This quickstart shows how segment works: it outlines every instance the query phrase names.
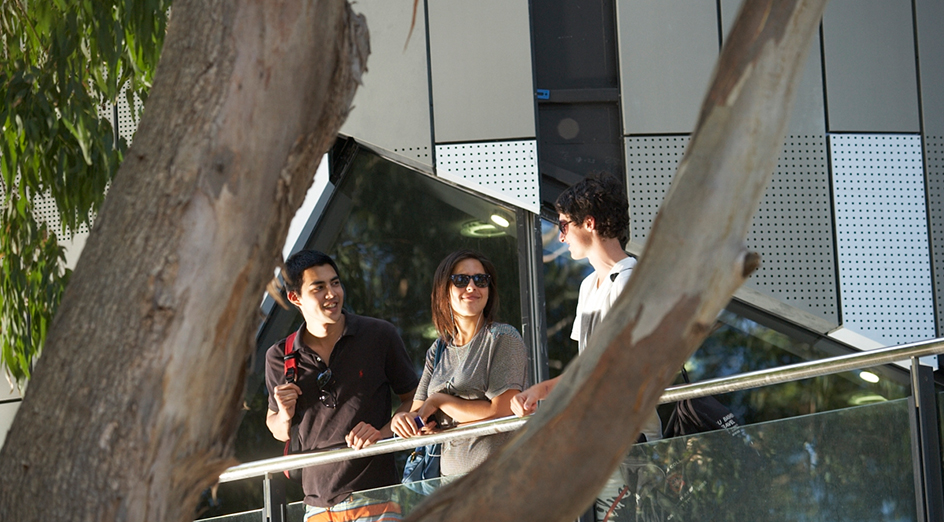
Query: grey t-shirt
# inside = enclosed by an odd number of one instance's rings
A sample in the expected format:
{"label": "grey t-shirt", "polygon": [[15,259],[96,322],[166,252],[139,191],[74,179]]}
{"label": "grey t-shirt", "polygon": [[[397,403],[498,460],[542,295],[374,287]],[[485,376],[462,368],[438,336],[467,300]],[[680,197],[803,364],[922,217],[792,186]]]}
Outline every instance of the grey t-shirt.
{"label": "grey t-shirt", "polygon": [[[500,323],[494,323],[481,331],[468,343],[462,346],[447,345],[438,364],[433,371],[436,343],[427,351],[425,366],[414,400],[423,401],[433,394],[440,392],[468,400],[490,400],[511,389],[523,390],[528,388],[527,352],[519,332],[512,326]],[[509,432],[468,440],[444,442],[440,468],[443,476],[465,473],[473,469],[508,438]],[[444,428],[454,427],[457,423],[440,411],[435,416],[438,425]]]}

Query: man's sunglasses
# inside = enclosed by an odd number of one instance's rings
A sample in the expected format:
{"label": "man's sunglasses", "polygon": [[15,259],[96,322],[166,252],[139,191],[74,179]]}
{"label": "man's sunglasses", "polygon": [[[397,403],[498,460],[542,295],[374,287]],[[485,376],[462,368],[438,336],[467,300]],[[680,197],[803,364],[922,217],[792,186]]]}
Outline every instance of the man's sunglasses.
{"label": "man's sunglasses", "polygon": [[316,384],[319,390],[319,399],[323,405],[329,408],[335,408],[337,405],[337,399],[333,392],[326,388],[331,384],[333,374],[330,367],[316,377]]}
{"label": "man's sunglasses", "polygon": [[473,275],[463,274],[454,274],[450,276],[450,279],[456,288],[466,288],[471,280],[477,288],[485,288],[489,286],[490,282],[490,275],[483,273]]}
{"label": "man's sunglasses", "polygon": [[559,220],[558,227],[561,235],[565,235],[569,225],[573,223],[572,221],[563,220]]}

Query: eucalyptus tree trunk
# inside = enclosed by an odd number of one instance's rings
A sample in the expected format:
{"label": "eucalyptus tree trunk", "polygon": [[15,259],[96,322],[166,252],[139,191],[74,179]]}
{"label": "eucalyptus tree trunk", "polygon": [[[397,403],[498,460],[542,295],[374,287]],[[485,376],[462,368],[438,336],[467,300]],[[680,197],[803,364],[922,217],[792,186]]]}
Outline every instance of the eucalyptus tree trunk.
{"label": "eucalyptus tree trunk", "polygon": [[663,391],[698,346],[733,293],[759,264],[758,256],[746,250],[744,242],[752,218],[779,154],[799,75],[825,7],[825,0],[747,0],[722,51],[694,133],[654,225],[645,250],[624,293],[595,332],[586,351],[567,369],[555,390],[533,418],[506,445],[472,473],[446,486],[411,513],[409,521],[572,521],[587,507],[619,464]]}
{"label": "eucalyptus tree trunk", "polygon": [[365,21],[343,0],[292,2],[233,0],[183,0],[176,2],[156,79],[133,145],[117,175],[93,229],[49,333],[46,346],[0,456],[0,520],[192,521],[199,496],[231,463],[246,370],[258,317],[258,300],[277,265],[290,220],[301,203],[323,153],[330,147],[345,117],[369,52]]}

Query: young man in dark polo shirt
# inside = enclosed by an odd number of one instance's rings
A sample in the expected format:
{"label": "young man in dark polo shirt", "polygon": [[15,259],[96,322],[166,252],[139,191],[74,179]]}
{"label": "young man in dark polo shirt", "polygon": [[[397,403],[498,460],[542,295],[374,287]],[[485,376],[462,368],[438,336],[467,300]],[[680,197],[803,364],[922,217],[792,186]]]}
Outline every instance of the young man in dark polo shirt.
{"label": "young man in dark polo shirt", "polygon": [[[346,445],[359,450],[393,434],[389,425],[392,407],[391,390],[399,396],[401,404],[397,411],[409,411],[418,380],[414,367],[395,328],[385,321],[342,312],[344,293],[335,262],[322,252],[304,250],[293,255],[286,261],[285,280],[289,299],[301,312],[305,320],[295,335],[293,352],[297,354],[295,382],[286,382],[284,356],[285,339],[271,347],[266,353],[266,380],[269,393],[269,408],[266,423],[275,438],[283,442],[296,435],[303,451],[319,450]],[[305,520],[326,516],[334,520],[357,520],[359,516],[377,517],[371,509],[349,499],[351,492],[392,485],[399,482],[392,453],[303,469],[302,482],[307,508]]]}

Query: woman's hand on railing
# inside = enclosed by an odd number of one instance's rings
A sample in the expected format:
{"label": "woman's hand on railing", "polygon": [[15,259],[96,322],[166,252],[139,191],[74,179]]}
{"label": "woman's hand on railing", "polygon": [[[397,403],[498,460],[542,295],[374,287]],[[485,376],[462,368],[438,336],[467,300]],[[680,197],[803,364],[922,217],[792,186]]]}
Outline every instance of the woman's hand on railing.
{"label": "woman's hand on railing", "polygon": [[420,435],[426,435],[439,432],[436,421],[431,419],[424,421],[418,412],[402,412],[394,415],[391,421],[390,426],[395,435],[405,438]]}
{"label": "woman's hand on railing", "polygon": [[392,431],[397,435],[401,437],[407,438],[421,434],[420,433],[420,429],[417,425],[415,419],[418,417],[416,412],[401,412],[394,415],[390,424]]}

